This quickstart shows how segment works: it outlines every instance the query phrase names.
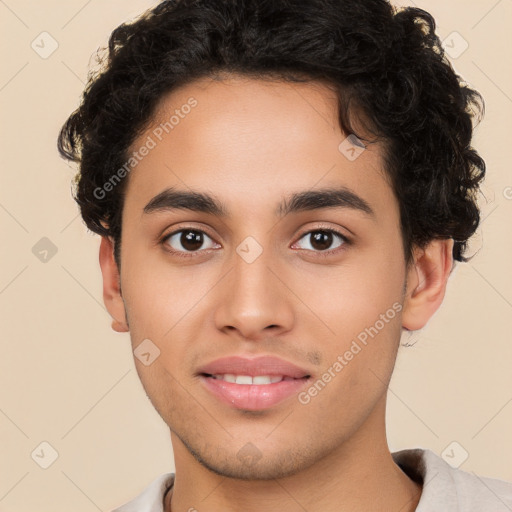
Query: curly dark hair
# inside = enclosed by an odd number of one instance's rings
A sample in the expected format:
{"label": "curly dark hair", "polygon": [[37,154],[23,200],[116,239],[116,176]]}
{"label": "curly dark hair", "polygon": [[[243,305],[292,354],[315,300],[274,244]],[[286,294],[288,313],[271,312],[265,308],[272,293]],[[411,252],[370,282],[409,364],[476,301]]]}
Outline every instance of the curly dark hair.
{"label": "curly dark hair", "polygon": [[[121,223],[124,193],[128,177],[100,198],[96,192],[128,161],[131,143],[148,127],[163,96],[178,87],[203,77],[218,78],[224,74],[297,82],[318,81],[329,85],[337,94],[339,127],[347,134],[353,134],[366,143],[383,142],[385,169],[399,204],[404,253],[407,264],[411,261],[414,246],[423,247],[434,238],[454,238],[453,256],[456,261],[466,261],[467,241],[477,229],[480,219],[476,196],[485,172],[485,162],[471,145],[475,119],[479,121],[484,113],[484,99],[457,75],[446,57],[432,16],[420,8],[397,9],[383,0],[168,0],[160,3],[133,21],[122,24],[111,33],[108,46],[98,53],[99,70],[90,72],[80,106],[68,117],[59,134],[58,149],[62,156],[80,165],[75,181],[74,197],[89,230],[114,240],[116,262],[120,267]],[[364,127],[366,137],[353,128],[354,119]]]}

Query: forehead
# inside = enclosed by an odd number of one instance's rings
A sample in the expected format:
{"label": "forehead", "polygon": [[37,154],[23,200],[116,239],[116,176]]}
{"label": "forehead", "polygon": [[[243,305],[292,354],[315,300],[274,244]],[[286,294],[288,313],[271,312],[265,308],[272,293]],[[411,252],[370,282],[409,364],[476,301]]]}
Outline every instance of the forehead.
{"label": "forehead", "polygon": [[382,167],[382,148],[377,144],[369,146],[354,160],[354,152],[346,154],[348,134],[341,133],[337,116],[337,98],[328,86],[318,82],[296,83],[258,80],[244,77],[219,80],[203,78],[179,88],[163,97],[158,105],[152,122],[144,133],[132,145],[131,151],[139,151],[145,145],[152,148],[135,165],[129,175],[125,207],[136,207],[140,212],[152,198],[169,187],[198,192],[209,191],[227,203],[247,207],[268,206],[274,212],[278,198],[282,199],[289,191],[343,186],[365,197],[368,203],[389,200],[391,192]]}

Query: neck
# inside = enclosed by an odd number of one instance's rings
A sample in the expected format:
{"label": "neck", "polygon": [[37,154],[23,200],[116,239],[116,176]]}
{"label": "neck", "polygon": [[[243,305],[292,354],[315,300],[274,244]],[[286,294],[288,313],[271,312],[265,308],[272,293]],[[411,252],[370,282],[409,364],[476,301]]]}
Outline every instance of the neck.
{"label": "neck", "polygon": [[184,510],[207,510],[211,512],[233,512],[241,510],[255,512],[264,509],[269,512],[295,512],[302,509],[311,512],[329,512],[339,511],[342,502],[344,512],[359,512],[367,510],[414,512],[420,499],[422,486],[412,481],[395,463],[387,445],[384,422],[385,399],[352,437],[310,466],[288,477],[270,480],[242,480],[219,476],[199,463],[175,435],[171,433],[176,466],[174,487],[165,499],[165,512],[174,512]]}

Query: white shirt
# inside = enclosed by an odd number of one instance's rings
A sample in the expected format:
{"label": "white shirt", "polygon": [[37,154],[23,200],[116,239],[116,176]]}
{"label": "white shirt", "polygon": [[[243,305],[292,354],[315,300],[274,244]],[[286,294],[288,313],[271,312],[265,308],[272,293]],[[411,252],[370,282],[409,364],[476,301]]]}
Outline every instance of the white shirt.
{"label": "white shirt", "polygon": [[[479,476],[462,470],[453,468],[435,453],[427,449],[408,449],[392,453],[393,459],[410,478],[423,485],[422,495],[415,512],[512,512],[512,482]],[[164,512],[163,503],[165,491],[172,486],[174,479],[174,473],[166,473],[153,480],[137,497],[111,512]]]}

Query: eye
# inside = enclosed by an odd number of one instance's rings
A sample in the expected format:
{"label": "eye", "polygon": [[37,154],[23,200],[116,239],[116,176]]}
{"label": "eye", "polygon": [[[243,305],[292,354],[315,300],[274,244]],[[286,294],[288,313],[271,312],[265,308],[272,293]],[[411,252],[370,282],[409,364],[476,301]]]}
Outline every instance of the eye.
{"label": "eye", "polygon": [[[162,239],[161,243],[167,247],[165,248],[172,253],[176,253],[181,256],[187,256],[191,253],[213,248],[218,245],[203,231],[189,228],[185,228],[167,235]],[[205,242],[208,246],[204,246]],[[169,245],[171,249],[167,249]]]}
{"label": "eye", "polygon": [[[349,239],[335,230],[329,229],[318,229],[307,232],[299,240],[305,239],[308,243],[301,249],[311,250],[315,252],[328,252],[326,253],[338,252],[335,250],[342,246],[350,243]],[[336,242],[336,238],[338,242],[336,246],[332,247],[333,242]]]}

